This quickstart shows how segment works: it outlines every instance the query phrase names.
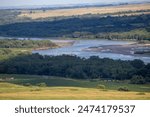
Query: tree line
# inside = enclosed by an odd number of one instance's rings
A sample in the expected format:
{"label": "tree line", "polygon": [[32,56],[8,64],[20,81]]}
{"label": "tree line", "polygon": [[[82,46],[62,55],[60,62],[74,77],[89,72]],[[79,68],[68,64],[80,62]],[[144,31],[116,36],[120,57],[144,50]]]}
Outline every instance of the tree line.
{"label": "tree line", "polygon": [[37,54],[34,54],[30,55],[22,55],[3,61],[0,62],[0,73],[5,74],[29,74],[34,75],[32,74],[38,75],[42,75],[57,76],[69,78],[82,79],[103,79],[124,80],[131,80],[132,83],[139,84],[137,83],[142,84],[150,82],[150,64],[145,65],[141,60],[125,61],[120,60],[116,60],[105,58],[102,59],[98,57],[94,56],[91,57],[87,59],[74,56],[65,55],[59,56],[44,56]]}
{"label": "tree line", "polygon": [[25,40],[11,39],[0,39],[0,48],[38,48],[47,47],[51,48],[56,47],[56,44],[53,43],[49,40]]}
{"label": "tree line", "polygon": [[61,37],[82,38],[93,38],[122,39],[138,39],[140,40],[145,39],[149,40],[150,38],[149,31],[150,33],[150,15],[148,14],[142,14],[144,15],[132,16],[118,16],[116,17],[112,16],[102,17],[97,16],[93,17],[73,17],[65,19],[49,21],[44,21],[28,22],[18,23],[3,25],[0,26],[0,36],[4,36],[23,37]]}

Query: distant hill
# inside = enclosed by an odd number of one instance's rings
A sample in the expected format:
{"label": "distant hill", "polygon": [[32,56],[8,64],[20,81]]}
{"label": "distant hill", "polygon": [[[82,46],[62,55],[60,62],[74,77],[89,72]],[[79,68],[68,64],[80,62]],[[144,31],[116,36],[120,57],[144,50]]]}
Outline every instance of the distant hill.
{"label": "distant hill", "polygon": [[0,36],[29,37],[48,37],[81,38],[88,38],[121,39],[135,39],[142,40],[144,39],[149,40],[150,38],[149,31],[150,33],[150,3],[144,4],[130,4],[124,3],[120,5],[101,6],[89,7],[74,8],[56,9],[40,9],[6,10],[0,10]]}
{"label": "distant hill", "polygon": [[150,4],[125,4],[121,5],[117,5],[113,6],[115,5],[104,6],[100,6],[96,5],[98,6],[88,7],[75,8],[65,9],[52,9],[54,10],[48,9],[46,9],[42,10],[44,9],[34,10],[25,10],[21,11],[20,15],[18,15],[19,18],[23,18],[23,17],[27,18],[36,19],[52,17],[60,17],[75,16],[89,14],[100,14],[98,15],[108,14],[110,15],[116,13],[120,13],[122,12],[124,14],[129,11],[135,12],[145,10],[143,11],[148,10],[150,10]]}
{"label": "distant hill", "polygon": [[72,8],[76,8],[91,7],[96,7],[111,6],[120,5],[135,4],[145,4],[150,3],[150,1],[148,0],[142,0],[144,1],[140,1],[136,2],[138,1],[132,1],[134,2],[130,1],[126,2],[128,1],[115,3],[114,2],[106,3],[91,3],[75,4],[64,4],[60,5],[62,4],[48,5],[36,5],[20,6],[0,6],[0,9],[8,9],[6,10],[11,9],[16,9],[14,10],[19,9],[63,9]]}

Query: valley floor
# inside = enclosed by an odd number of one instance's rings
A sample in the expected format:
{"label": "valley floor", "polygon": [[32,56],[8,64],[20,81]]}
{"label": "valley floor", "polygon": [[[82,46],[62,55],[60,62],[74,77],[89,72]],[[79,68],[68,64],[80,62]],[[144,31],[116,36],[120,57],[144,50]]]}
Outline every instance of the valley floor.
{"label": "valley floor", "polygon": [[[129,100],[146,100],[150,99],[150,94],[149,92],[145,93],[131,92],[121,92],[113,90],[102,90],[91,88],[86,88],[68,87],[47,87],[38,89],[37,87],[29,87],[31,88],[19,86],[16,89],[16,92],[0,92],[0,99],[3,100],[12,99],[10,100],[15,100],[19,99],[24,100]],[[17,91],[18,89],[21,91]]]}
{"label": "valley floor", "polygon": [[[6,81],[1,81],[0,84],[0,99],[3,100],[19,100],[17,99],[24,100],[149,100],[150,98],[150,86],[149,84],[143,85],[136,85],[120,82],[115,81],[110,83],[109,81],[89,81],[81,80],[67,79],[61,78],[55,77],[57,78],[45,76],[40,76],[20,75],[0,75],[1,78],[7,77],[7,81],[5,78]],[[117,90],[120,86],[124,86],[128,87],[130,91],[126,92]],[[36,80],[36,83],[43,82],[44,82],[48,85],[43,87],[37,86],[33,84]],[[98,84],[104,85],[107,87],[104,89],[100,89],[96,88],[97,83]],[[26,83],[27,85],[27,82],[32,84],[30,86],[26,86],[22,84]],[[8,79],[9,76],[12,79]],[[73,85],[71,87],[71,84],[75,84]]]}

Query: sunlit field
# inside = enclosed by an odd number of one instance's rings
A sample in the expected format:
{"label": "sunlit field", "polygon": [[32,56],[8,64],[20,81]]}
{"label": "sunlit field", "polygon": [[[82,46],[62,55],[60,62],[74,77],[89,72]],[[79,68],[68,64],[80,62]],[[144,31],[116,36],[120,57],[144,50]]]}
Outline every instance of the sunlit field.
{"label": "sunlit field", "polygon": [[[122,12],[123,16],[124,14],[129,15],[134,15],[143,14],[146,12],[142,12],[138,13],[138,11],[146,10],[150,10],[150,4],[134,4],[136,5],[132,4],[134,5],[126,5],[114,6],[98,7],[81,8],[65,9],[48,10],[33,10],[31,13],[31,10],[23,10],[20,15],[17,16],[20,17],[27,17],[33,19],[45,18],[49,17],[53,17],[68,16],[75,16],[89,14],[112,14],[117,13],[117,14]],[[126,13],[128,12],[130,11],[130,13]],[[149,15],[150,13],[150,12],[148,12]],[[147,14],[147,12],[145,13]],[[132,13],[133,12],[135,13]]]}
{"label": "sunlit field", "polygon": [[[121,82],[113,81],[115,82],[105,81],[93,81],[77,80],[60,78],[56,78],[44,76],[14,75],[1,75],[2,78],[15,78],[13,79],[7,79],[5,82],[3,81],[0,82],[0,98],[1,100],[6,99],[11,99],[16,100],[14,99],[19,99],[24,100],[22,99],[29,100],[29,99],[34,100],[38,99],[45,100],[53,99],[72,100],[119,100],[128,100],[126,99],[133,100],[145,100],[150,99],[150,86],[149,84],[143,85],[135,85]],[[118,91],[118,88],[123,86],[126,87],[130,90],[128,91]],[[97,88],[98,84],[105,86],[105,88]],[[41,84],[39,83],[44,83],[47,85],[45,86],[39,86],[36,84]]]}

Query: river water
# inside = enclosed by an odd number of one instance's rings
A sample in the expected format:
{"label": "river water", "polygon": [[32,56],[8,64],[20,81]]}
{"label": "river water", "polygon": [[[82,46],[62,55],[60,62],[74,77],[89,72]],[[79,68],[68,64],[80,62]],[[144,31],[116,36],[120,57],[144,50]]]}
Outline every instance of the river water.
{"label": "river water", "polygon": [[[92,47],[102,46],[107,45],[122,45],[134,43],[135,42],[122,41],[118,41],[102,40],[74,40],[74,44],[69,46],[65,46],[63,47],[51,49],[45,50],[36,50],[32,52],[34,53],[38,53],[42,55],[48,55],[53,56],[62,55],[66,54],[64,55],[75,55],[80,57],[89,58],[91,56],[99,56],[101,58],[109,58],[113,59],[130,60],[139,59],[144,61],[146,63],[150,63],[150,56],[146,55],[147,56],[143,55],[136,55],[128,54],[130,55],[125,54],[121,53],[123,54],[117,53],[108,52],[94,51],[83,51],[86,49]],[[58,41],[59,43],[59,40]]]}

